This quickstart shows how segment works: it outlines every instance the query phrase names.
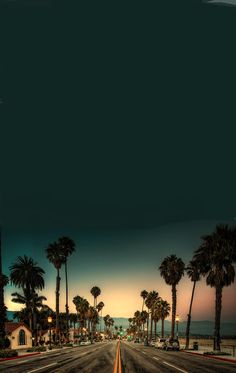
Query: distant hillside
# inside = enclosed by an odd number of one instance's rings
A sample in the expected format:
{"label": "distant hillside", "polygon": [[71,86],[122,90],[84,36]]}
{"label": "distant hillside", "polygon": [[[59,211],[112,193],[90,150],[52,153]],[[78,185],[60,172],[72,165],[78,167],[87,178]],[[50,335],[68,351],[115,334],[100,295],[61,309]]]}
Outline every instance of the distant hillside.
{"label": "distant hillside", "polygon": [[[214,321],[191,321],[191,329],[190,331],[192,335],[207,335],[212,336],[214,331]],[[226,336],[236,336],[236,322],[221,322],[221,335]],[[115,326],[121,326],[125,329],[129,328],[129,323],[127,318],[119,318],[113,317]],[[184,321],[179,323],[179,334],[185,334],[186,326],[186,321]],[[171,330],[171,322],[167,320],[165,323],[165,330],[166,334],[169,334]],[[14,311],[7,311],[7,316],[9,321],[13,321],[13,318]],[[161,331],[161,325],[160,321],[157,325],[157,332],[160,333]],[[102,319],[102,328],[104,323]]]}
{"label": "distant hillside", "polygon": [[[190,331],[192,335],[213,335],[214,329],[214,322],[212,321],[192,321],[191,324],[191,329]],[[236,322],[222,322],[221,325],[221,334],[226,336],[228,335],[229,336],[236,335]],[[116,326],[118,326],[122,325],[123,329],[127,329],[129,325],[128,319],[126,318],[117,318],[113,317]],[[186,321],[184,321],[179,323],[179,333],[181,334],[185,334],[186,328]],[[167,320],[165,322],[165,331],[167,334],[170,333],[171,329],[171,322]],[[157,325],[157,332],[160,333],[161,331],[161,325],[160,321]]]}

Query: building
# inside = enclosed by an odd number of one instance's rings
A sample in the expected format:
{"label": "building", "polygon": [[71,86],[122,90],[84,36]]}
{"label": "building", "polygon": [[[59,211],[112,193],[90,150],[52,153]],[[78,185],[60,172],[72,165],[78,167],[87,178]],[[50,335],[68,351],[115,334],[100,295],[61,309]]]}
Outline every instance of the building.
{"label": "building", "polygon": [[30,329],[24,323],[12,322],[6,322],[5,325],[5,329],[6,335],[10,341],[10,348],[13,349],[24,349],[32,347],[32,333]]}

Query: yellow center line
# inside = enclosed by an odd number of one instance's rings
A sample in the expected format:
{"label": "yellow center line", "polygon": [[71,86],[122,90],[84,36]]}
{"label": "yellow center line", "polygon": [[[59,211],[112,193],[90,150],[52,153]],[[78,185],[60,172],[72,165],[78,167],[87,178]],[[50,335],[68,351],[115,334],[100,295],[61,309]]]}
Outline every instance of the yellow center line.
{"label": "yellow center line", "polygon": [[120,346],[120,341],[118,341],[116,351],[116,355],[114,363],[114,368],[113,373],[122,373],[121,365],[121,361]]}

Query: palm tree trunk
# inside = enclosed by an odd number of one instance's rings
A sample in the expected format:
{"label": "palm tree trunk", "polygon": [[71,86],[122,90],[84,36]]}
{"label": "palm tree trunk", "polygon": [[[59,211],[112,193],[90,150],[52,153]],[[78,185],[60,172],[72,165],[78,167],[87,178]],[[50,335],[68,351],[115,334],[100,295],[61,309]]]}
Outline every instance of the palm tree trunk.
{"label": "palm tree trunk", "polygon": [[193,301],[195,289],[196,283],[196,281],[194,281],[193,286],[191,298],[189,310],[187,322],[186,331],[186,347],[184,348],[189,349],[189,339],[190,329],[191,317],[191,313]]}
{"label": "palm tree trunk", "polygon": [[161,319],[162,325],[161,329],[162,327],[161,335],[162,333],[162,338],[164,338],[164,318]]}
{"label": "palm tree trunk", "polygon": [[156,341],[157,331],[157,321],[154,321],[155,325],[154,323],[154,335]]}
{"label": "palm tree trunk", "polygon": [[172,317],[171,334],[171,338],[174,338],[175,332],[175,325],[176,309],[177,298],[176,293],[177,293],[176,289],[176,285],[174,285],[176,284],[172,285]]}
{"label": "palm tree trunk", "polygon": [[217,286],[216,288],[215,299],[215,322],[214,341],[214,350],[220,351],[220,342],[221,344],[220,337],[220,330],[221,318],[222,300],[222,288],[221,286]]}
{"label": "palm tree trunk", "polygon": [[60,289],[60,276],[59,269],[57,269],[56,287],[56,342],[60,341],[59,340],[59,305]]}
{"label": "palm tree trunk", "polygon": [[[3,273],[2,272],[2,260],[1,241],[1,226],[0,229],[0,345],[2,344],[3,346],[3,342],[5,337],[5,330],[6,312],[6,308],[4,302],[4,285],[2,277]],[[1,345],[0,347],[1,349]]]}
{"label": "palm tree trunk", "polygon": [[148,340],[149,328],[149,314],[148,312],[147,321],[147,338]]}
{"label": "palm tree trunk", "polygon": [[66,311],[66,338],[68,341],[69,327],[69,314],[68,297],[68,283],[67,266],[67,260],[65,260],[65,273],[66,289],[66,303],[65,307]]}
{"label": "palm tree trunk", "polygon": [[142,311],[143,312],[144,307],[144,303],[145,299],[143,298]]}
{"label": "palm tree trunk", "polygon": [[153,321],[152,312],[151,314],[151,326],[150,330],[151,328],[150,333],[150,338],[152,341],[153,327]]}

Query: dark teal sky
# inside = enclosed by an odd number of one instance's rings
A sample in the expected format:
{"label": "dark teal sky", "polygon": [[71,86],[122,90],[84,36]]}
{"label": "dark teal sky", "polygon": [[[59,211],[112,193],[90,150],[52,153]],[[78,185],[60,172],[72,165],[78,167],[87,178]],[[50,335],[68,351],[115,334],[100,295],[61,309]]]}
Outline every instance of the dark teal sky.
{"label": "dark teal sky", "polygon": [[[159,227],[195,221],[233,221],[236,216],[235,137],[235,111],[236,61],[234,44],[236,8],[210,5],[197,0],[152,2],[147,5],[137,2],[124,5],[98,4],[84,5],[58,1],[29,2],[19,1],[13,2],[3,1],[1,5],[2,58],[0,64],[1,132],[1,219],[6,238],[11,243],[8,248],[23,255],[25,241],[32,243],[32,255],[40,256],[40,249],[50,238],[70,232],[83,241],[82,250],[90,250],[92,258],[101,258],[102,241],[106,236],[118,237],[122,242],[133,241],[135,236]],[[112,252],[119,250],[111,238],[108,252],[104,251],[104,268],[117,267]],[[134,256],[133,245],[126,244],[122,259],[126,263]],[[192,250],[185,246],[186,258]],[[100,249],[96,250],[96,238]]]}

